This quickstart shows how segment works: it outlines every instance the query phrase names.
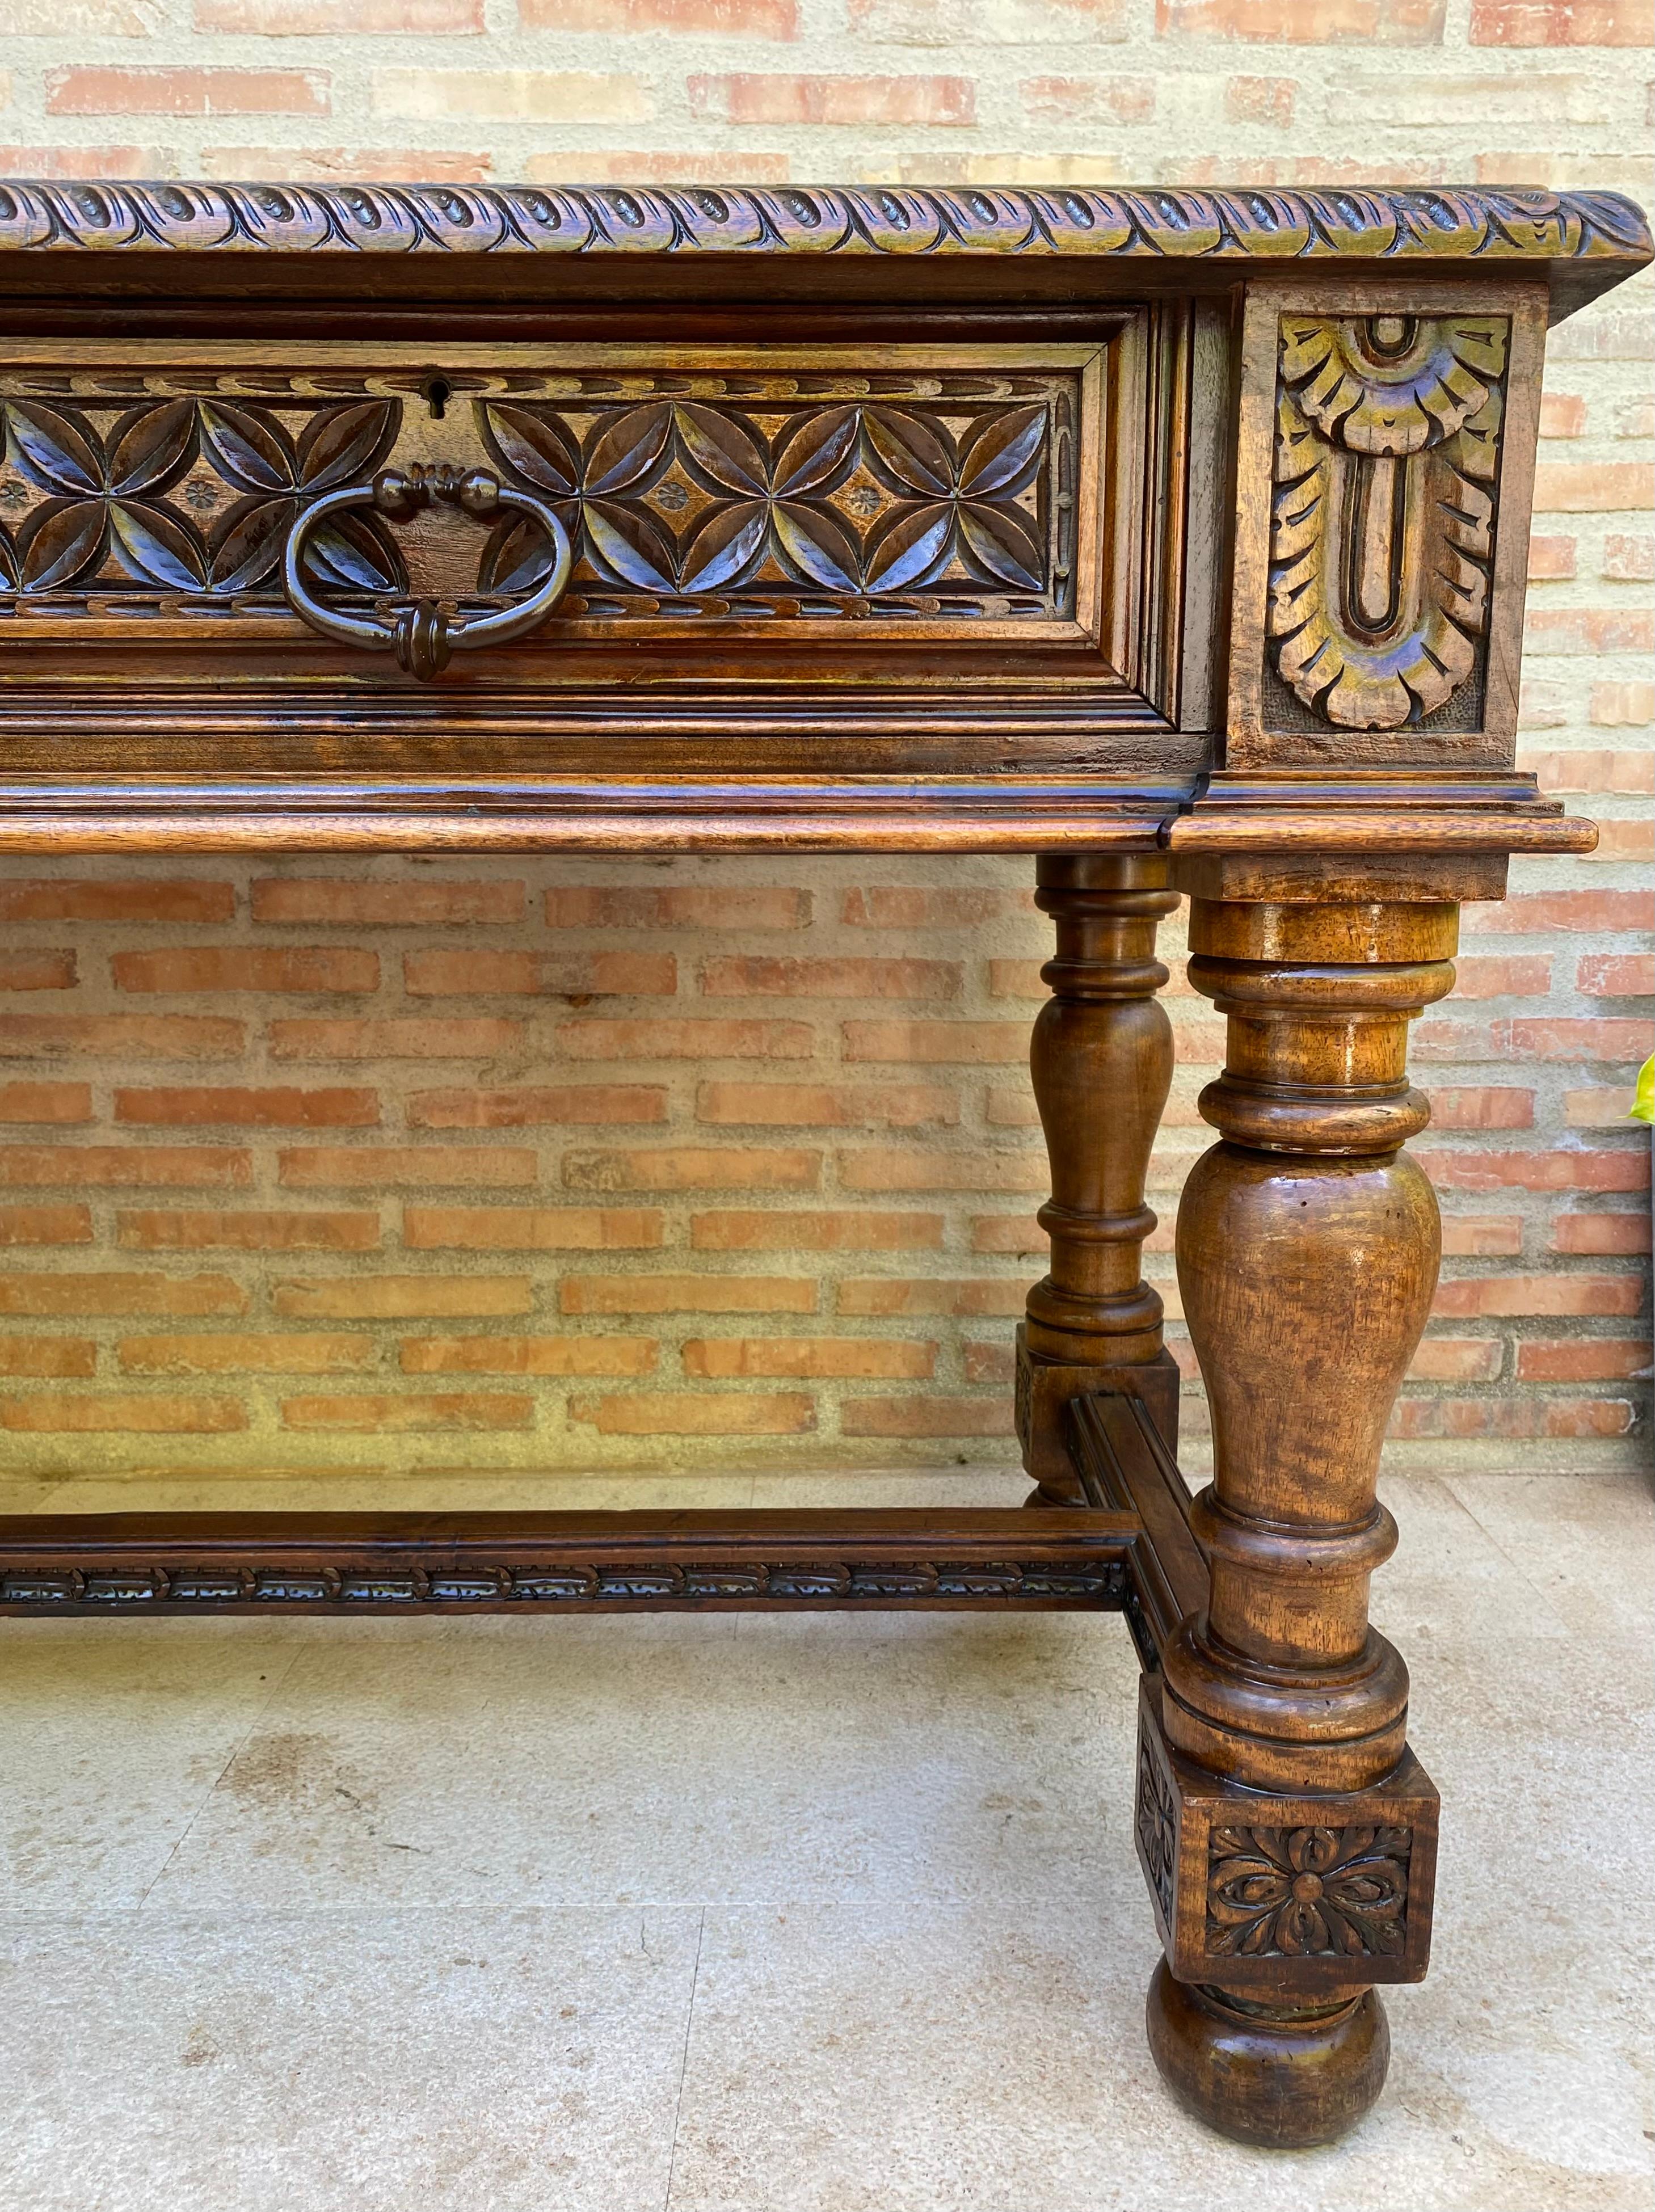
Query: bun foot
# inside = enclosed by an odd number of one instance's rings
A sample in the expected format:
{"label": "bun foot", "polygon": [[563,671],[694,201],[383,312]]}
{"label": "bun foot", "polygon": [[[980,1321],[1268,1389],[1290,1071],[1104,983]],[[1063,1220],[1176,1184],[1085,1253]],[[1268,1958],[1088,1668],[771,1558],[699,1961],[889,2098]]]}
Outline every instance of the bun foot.
{"label": "bun foot", "polygon": [[1273,2148],[1305,2148],[1331,2142],[1345,2133],[1371,2109],[1381,2093],[1388,2067],[1390,2043],[1384,2014],[1373,1989],[1366,1990],[1334,2003],[1300,2007],[1259,2004],[1174,1980],[1163,1959],[1152,1980],[1147,2007],[1149,2045],[1162,2076],[1185,2108],[1212,2129],[1233,2140]]}

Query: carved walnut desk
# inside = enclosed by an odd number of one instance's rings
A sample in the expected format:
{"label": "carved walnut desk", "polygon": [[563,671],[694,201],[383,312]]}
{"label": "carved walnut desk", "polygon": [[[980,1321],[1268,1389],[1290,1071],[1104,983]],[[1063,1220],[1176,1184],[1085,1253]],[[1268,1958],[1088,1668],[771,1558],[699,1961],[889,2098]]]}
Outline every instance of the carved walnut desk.
{"label": "carved walnut desk", "polygon": [[[1232,2136],[1284,2146],[1334,2136],[1379,2094],[1388,2038],[1375,1987],[1426,1970],[1438,1799],[1407,1743],[1404,1664],[1366,1623],[1366,1587],[1396,1534],[1374,1492],[1381,1431],[1433,1297],[1439,1239],[1432,1189],[1402,1148],[1427,1118],[1404,1073],[1409,1021],[1451,988],[1457,901],[1501,896],[1512,852],[1582,853],[1594,842],[1512,769],[1530,490],[1544,331],[1650,258],[1641,218],[1612,196],[1441,192],[398,190],[25,185],[1,187],[0,851],[962,852],[1031,854],[1057,942],[1031,1061],[1051,1160],[1050,1273],[1028,1296],[1016,1404],[1033,1510],[83,1518],[0,1523],[0,1601],[10,1613],[1087,1607],[1123,1610],[1144,1664],[1135,1830],[1165,1952],[1148,1996],[1151,2045],[1174,2091]],[[1191,981],[1228,1017],[1227,1066],[1201,1102],[1217,1133],[1179,1207],[1178,1274],[1214,1414],[1216,1479],[1192,1502],[1176,1466],[1177,1377],[1141,1267],[1147,1161],[1171,1066],[1154,933],[1180,892],[1190,898]]]}

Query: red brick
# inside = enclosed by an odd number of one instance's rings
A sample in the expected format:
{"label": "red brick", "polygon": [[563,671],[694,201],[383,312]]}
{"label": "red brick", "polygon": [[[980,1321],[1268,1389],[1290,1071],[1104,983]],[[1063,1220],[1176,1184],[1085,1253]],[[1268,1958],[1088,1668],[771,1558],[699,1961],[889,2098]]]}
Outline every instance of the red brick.
{"label": "red brick", "polygon": [[813,1028],[802,1022],[751,1019],[598,1018],[561,1023],[556,1035],[559,1051],[578,1060],[740,1059],[800,1060],[813,1057],[816,1041]]}
{"label": "red brick", "polygon": [[117,1243],[124,1249],[151,1250],[242,1249],[250,1251],[359,1250],[376,1249],[380,1240],[379,1215],[371,1212],[282,1212],[259,1210],[151,1209],[119,1212],[117,1218]]}
{"label": "red brick", "polygon": [[1475,1000],[1506,996],[1546,996],[1551,987],[1551,963],[1546,957],[1463,957],[1456,962],[1456,995],[1463,999]]}
{"label": "red brick", "polygon": [[193,21],[196,32],[259,37],[286,36],[475,34],[484,31],[482,0],[194,0]]}
{"label": "red brick", "polygon": [[966,1342],[962,1346],[964,1374],[967,1383],[1012,1385],[1014,1380],[1016,1360],[1013,1345],[1004,1342]]}
{"label": "red brick", "polygon": [[600,1433],[622,1436],[688,1435],[769,1436],[805,1433],[816,1426],[814,1401],[806,1394],[660,1393],[633,1396],[610,1395],[599,1399],[570,1400],[569,1419],[594,1425]]}
{"label": "red brick", "polygon": [[80,1083],[38,1082],[21,1079],[0,1083],[0,1124],[70,1124],[88,1122],[93,1117],[90,1085]]}
{"label": "red brick", "polygon": [[111,957],[111,972],[117,988],[125,991],[172,994],[218,992],[360,994],[378,988],[380,961],[374,952],[351,949],[221,946],[159,951],[118,951]]}
{"label": "red brick", "polygon": [[1655,683],[1641,680],[1594,684],[1590,696],[1590,720],[1594,727],[1647,726],[1655,718]]}
{"label": "red brick", "polygon": [[1530,537],[1526,574],[1530,581],[1572,580],[1577,573],[1577,544],[1573,537],[1536,534]]}
{"label": "red brick", "polygon": [[520,0],[519,20],[526,30],[599,33],[626,37],[660,32],[791,40],[798,34],[795,0]]}
{"label": "red brick", "polygon": [[765,995],[852,999],[948,1000],[960,995],[964,973],[959,962],[918,959],[822,958],[736,956],[706,960],[701,968],[700,989],[706,997]]}
{"label": "red brick", "polygon": [[118,1395],[95,1397],[43,1393],[0,1401],[0,1427],[17,1433],[115,1433],[216,1434],[241,1431],[249,1425],[246,1408],[240,1401],[228,1398],[192,1395]]}
{"label": "red brick", "polygon": [[380,1119],[376,1091],[364,1088],[232,1087],[174,1086],[118,1089],[114,1095],[114,1116],[118,1122],[149,1126],[211,1126],[328,1128],[376,1126]]}
{"label": "red brick", "polygon": [[976,1193],[1045,1193],[1050,1186],[1050,1169],[1045,1158],[1029,1152],[963,1152],[952,1147],[931,1149],[891,1146],[840,1152],[837,1168],[842,1188],[855,1192],[963,1190]]}
{"label": "red brick", "polygon": [[840,919],[845,925],[907,931],[922,928],[959,930],[1010,917],[1036,915],[1031,891],[1017,892],[980,887],[940,890],[913,886],[871,886],[848,890],[843,894]]}
{"label": "red brick", "polygon": [[[792,170],[785,153],[765,154],[745,150],[728,155],[716,149],[695,151],[605,149],[602,151],[569,149],[530,155],[526,166],[528,180],[537,183],[597,185],[776,185],[788,182]],[[398,175],[408,174],[406,164]]]}
{"label": "red brick", "polygon": [[1518,1188],[1550,1191],[1574,1189],[1627,1190],[1647,1187],[1648,1158],[1629,1149],[1535,1151],[1510,1152],[1416,1151],[1412,1155],[1440,1190],[1495,1191]]}
{"label": "red brick", "polygon": [[1548,391],[1542,395],[1540,418],[1540,436],[1548,439],[1572,439],[1583,435],[1586,426],[1586,407],[1585,399],[1577,394]]}
{"label": "red brick", "polygon": [[1445,0],[1156,0],[1157,34],[1299,44],[1355,43],[1379,45],[1439,45],[1442,40]]}
{"label": "red brick", "polygon": [[77,980],[76,953],[67,951],[0,951],[0,990],[19,992],[75,988]]}
{"label": "red brick", "polygon": [[1517,1374],[1519,1380],[1542,1382],[1626,1381],[1642,1374],[1651,1364],[1651,1349],[1647,1336],[1627,1340],[1531,1340],[1518,1345]]}
{"label": "red brick", "polygon": [[424,1188],[469,1186],[525,1186],[537,1180],[538,1157],[532,1150],[490,1146],[319,1146],[282,1149],[277,1155],[280,1183],[290,1188],[370,1188],[409,1183]]}
{"label": "red brick", "polygon": [[252,1181],[252,1156],[240,1147],[65,1145],[27,1146],[0,1146],[0,1187],[45,1186],[246,1187]]}
{"label": "red brick", "polygon": [[1026,1282],[977,1278],[964,1281],[876,1278],[842,1281],[838,1287],[837,1310],[844,1316],[888,1317],[904,1316],[980,1318],[1023,1316],[1028,1289]]}
{"label": "red brick", "polygon": [[949,1063],[1012,1063],[1028,1059],[1029,1030],[1027,1024],[1009,1022],[847,1021],[842,1027],[847,1060],[929,1064]]}
{"label": "red brick", "polygon": [[222,1274],[200,1274],[185,1279],[128,1271],[98,1273],[58,1274],[35,1273],[0,1276],[0,1315],[40,1317],[71,1315],[117,1316],[140,1314],[188,1316],[240,1316],[247,1309],[247,1294],[239,1285]]}
{"label": "red brick", "polygon": [[92,65],[60,67],[46,73],[46,113],[57,115],[154,114],[181,117],[267,113],[322,116],[330,112],[330,79],[327,71],[188,67],[128,68]]}
{"label": "red brick", "polygon": [[700,1084],[697,1096],[697,1116],[704,1122],[723,1125],[826,1127],[883,1126],[909,1127],[957,1125],[960,1115],[957,1094],[932,1085],[885,1084],[769,1085],[713,1081]]}
{"label": "red brick", "polygon": [[1501,1373],[1504,1349],[1501,1338],[1426,1338],[1417,1348],[1408,1371],[1409,1380],[1417,1382],[1468,1382],[1497,1380]]}
{"label": "red brick", "polygon": [[0,1245],[27,1246],[91,1243],[94,1239],[90,1209],[80,1202],[53,1205],[0,1205]]}
{"label": "red brick", "polygon": [[1521,1255],[1524,1226],[1520,1216],[1482,1217],[1449,1216],[1442,1223],[1442,1250],[1447,1256],[1514,1257]]}
{"label": "red brick", "polygon": [[1533,1316],[1631,1316],[1640,1310],[1642,1285],[1633,1275],[1599,1277],[1561,1273],[1549,1275],[1522,1277],[1488,1276],[1439,1282],[1433,1311],[1441,1319]]}
{"label": "red brick", "polygon": [[1544,1433],[1550,1437],[1571,1438],[1618,1436],[1627,1433],[1634,1425],[1635,1413],[1634,1407],[1625,1400],[1596,1398],[1570,1401],[1558,1400],[1546,1401],[1544,1407]]}
{"label": "red brick", "polygon": [[816,1282],[806,1279],[703,1275],[666,1275],[654,1273],[603,1277],[564,1277],[559,1286],[559,1307],[567,1315],[601,1314],[815,1312],[818,1296]]}
{"label": "red brick", "polygon": [[199,879],[100,881],[68,879],[22,879],[0,883],[0,921],[53,921],[64,920],[118,923],[223,923],[234,917],[234,892],[230,883]]}
{"label": "red brick", "polygon": [[255,922],[405,927],[439,925],[508,924],[521,921],[526,913],[526,884],[519,880],[397,882],[323,878],[279,878],[256,879],[252,885],[252,913]]}
{"label": "red brick", "polygon": [[1640,1062],[1655,1045],[1655,1024],[1646,1019],[1600,1018],[1579,1019],[1559,1018],[1517,1019],[1496,1026],[1512,1055],[1542,1060]]}
{"label": "red brick", "polygon": [[[125,179],[164,177],[176,171],[176,161],[170,153],[127,145],[101,144],[95,146],[0,145],[0,173],[37,179],[73,180],[93,179]],[[261,168],[251,173],[265,174]]]}
{"label": "red brick", "polygon": [[1440,1131],[1529,1128],[1534,1125],[1535,1093],[1530,1090],[1500,1086],[1437,1089],[1434,1085],[1428,1091],[1433,1127]]}
{"label": "red brick", "polygon": [[742,932],[800,929],[808,924],[812,913],[810,892],[788,887],[739,888],[563,886],[549,890],[545,896],[545,919],[549,927],[578,928],[688,930],[710,927]]}
{"label": "red brick", "polygon": [[532,1310],[535,1302],[533,1285],[526,1279],[448,1275],[367,1276],[356,1273],[339,1278],[277,1283],[271,1291],[271,1308],[278,1316],[297,1319],[403,1319],[522,1315]]}
{"label": "red brick", "polygon": [[1577,971],[1577,986],[1583,994],[1592,997],[1633,997],[1655,994],[1655,954],[1626,956],[1597,955],[1585,957],[1579,961]]}
{"label": "red brick", "polygon": [[855,1397],[845,1400],[840,1413],[841,1432],[847,1437],[1000,1437],[1014,1433],[1013,1407],[1003,1390],[986,1398],[924,1395]]}
{"label": "red brick", "polygon": [[244,1024],[228,1018],[149,1014],[81,1015],[0,1013],[0,1055],[50,1056],[87,1052],[125,1059],[220,1060],[239,1057],[244,1047]]}
{"label": "red brick", "polygon": [[1586,890],[1520,894],[1499,903],[1469,904],[1463,912],[1463,925],[1468,932],[1509,933],[1646,932],[1655,927],[1655,892],[1639,890]]}
{"label": "red brick", "polygon": [[656,1364],[660,1348],[653,1338],[636,1337],[431,1337],[405,1340],[399,1351],[402,1370],[406,1374],[462,1373],[509,1374],[542,1376],[638,1376],[651,1374]]}
{"label": "red brick", "polygon": [[814,1191],[820,1184],[822,1154],[809,1150],[733,1146],[718,1148],[681,1146],[604,1152],[567,1154],[563,1164],[563,1182],[567,1188],[585,1192],[634,1190],[764,1189]]}
{"label": "red brick", "polygon": [[660,1085],[593,1085],[543,1086],[490,1091],[468,1087],[422,1091],[407,1100],[407,1118],[411,1126],[442,1128],[520,1127],[550,1123],[574,1125],[662,1122],[667,1119],[666,1091]]}
{"label": "red brick", "polygon": [[1565,1113],[1567,1124],[1573,1127],[1624,1127],[1632,1111],[1635,1097],[1634,1086],[1628,1085],[1570,1090],[1565,1092]]}
{"label": "red brick", "polygon": [[974,1217],[970,1223],[970,1249],[977,1253],[1044,1259],[1048,1249],[1048,1237],[1033,1216],[1013,1215],[985,1215]]}
{"label": "red brick", "polygon": [[1599,839],[1594,853],[1586,857],[1599,863],[1644,865],[1655,859],[1655,822],[1612,818],[1598,822]]}
{"label": "red brick", "polygon": [[1050,996],[1050,988],[1041,978],[1042,961],[1034,959],[992,958],[987,963],[989,994],[996,998],[1011,998],[1031,1002],[1043,1001]]}
{"label": "red brick", "polygon": [[619,951],[565,955],[508,951],[432,950],[404,955],[405,988],[411,995],[549,995],[579,998],[598,995],[671,995],[677,988],[676,961],[670,953]]}
{"label": "red brick", "polygon": [[521,1051],[523,1024],[503,1018],[430,1018],[279,1019],[268,1025],[271,1054],[280,1060],[423,1059],[457,1058],[490,1059]]}
{"label": "red brick", "polygon": [[1297,86],[1293,80],[1270,76],[1235,76],[1226,81],[1224,96],[1224,114],[1226,122],[1244,125],[1263,125],[1285,130],[1293,125]]}
{"label": "red brick", "polygon": [[180,1376],[246,1373],[338,1373],[371,1368],[378,1363],[378,1348],[371,1337],[321,1332],[289,1334],[262,1331],[135,1336],[123,1340],[119,1347],[119,1364],[125,1373]]}
{"label": "red brick", "polygon": [[693,75],[686,82],[691,114],[736,125],[817,125],[880,128],[899,126],[970,127],[976,123],[974,84],[960,76],[901,76],[734,73],[717,76]]}
{"label": "red brick", "polygon": [[1524,638],[1526,649],[1536,655],[1597,656],[1620,653],[1646,654],[1655,649],[1655,613],[1637,609],[1550,608],[1531,607],[1526,616]]}
{"label": "red brick", "polygon": [[1655,537],[1609,534],[1603,539],[1601,574],[1611,580],[1646,581],[1655,578]]}
{"label": "red brick", "polygon": [[1049,76],[1024,80],[1019,88],[1023,111],[1031,117],[1057,121],[1115,125],[1143,122],[1153,117],[1156,101],[1156,80],[1147,76],[1076,77]]}
{"label": "red brick", "polygon": [[[1039,1127],[1039,1113],[1031,1091],[1025,1085],[1018,1086],[989,1085],[984,1097],[984,1120],[992,1127],[1034,1128]],[[1163,1126],[1189,1125],[1195,1115],[1194,1106],[1185,1100],[1171,1100],[1162,1116]]]}
{"label": "red brick", "polygon": [[657,1248],[663,1241],[662,1218],[654,1208],[578,1208],[410,1206],[405,1208],[403,1242],[411,1249],[449,1249],[485,1250],[569,1250]]}
{"label": "red brick", "polygon": [[1551,1248],[1561,1253],[1590,1256],[1645,1254],[1651,1249],[1652,1224],[1648,1209],[1643,1207],[1634,1212],[1564,1212],[1553,1217]]}
{"label": "red brick", "polygon": [[1522,47],[1574,46],[1649,47],[1655,40],[1655,13],[1649,0],[1472,0],[1469,35],[1471,45]]}
{"label": "red brick", "polygon": [[1655,790],[1655,753],[1585,749],[1521,756],[1518,766],[1536,775],[1542,790],[1554,794],[1609,793],[1640,795]]}
{"label": "red brick", "polygon": [[64,1337],[0,1337],[0,1376],[41,1378],[82,1378],[91,1376],[95,1370],[96,1346],[91,1340]]}
{"label": "red brick", "polygon": [[935,1344],[850,1339],[692,1339],[683,1344],[682,1357],[685,1374],[696,1379],[927,1379],[933,1372],[938,1347]]}
{"label": "red brick", "polygon": [[281,1408],[283,1425],[292,1431],[398,1434],[433,1431],[518,1431],[532,1427],[535,1400],[526,1393],[455,1393],[406,1395],[309,1395],[284,1399]]}
{"label": "red brick", "polygon": [[806,1212],[773,1210],[770,1211],[713,1211],[695,1215],[691,1223],[691,1245],[697,1250],[866,1251],[912,1249],[940,1249],[944,1228],[943,1217],[934,1213],[884,1213],[862,1210]]}

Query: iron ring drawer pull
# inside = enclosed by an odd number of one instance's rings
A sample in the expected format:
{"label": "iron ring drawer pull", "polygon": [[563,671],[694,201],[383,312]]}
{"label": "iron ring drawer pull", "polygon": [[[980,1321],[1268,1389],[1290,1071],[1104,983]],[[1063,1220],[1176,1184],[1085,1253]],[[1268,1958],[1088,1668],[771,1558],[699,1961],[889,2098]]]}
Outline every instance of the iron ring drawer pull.
{"label": "iron ring drawer pull", "polygon": [[[489,471],[421,466],[408,471],[385,470],[370,483],[348,486],[322,496],[307,507],[289,534],[283,561],[283,585],[289,605],[312,629],[333,640],[372,650],[394,650],[400,667],[425,682],[446,668],[454,649],[504,641],[528,633],[551,613],[567,586],[573,558],[568,532],[549,506],[530,494],[504,486]],[[406,520],[422,508],[437,502],[457,506],[476,519],[488,520],[506,508],[532,516],[550,539],[554,556],[551,575],[532,596],[520,604],[481,615],[451,616],[435,599],[419,599],[370,616],[347,614],[321,604],[306,588],[301,570],[310,535],[329,517],[349,509],[371,507],[391,521]]]}

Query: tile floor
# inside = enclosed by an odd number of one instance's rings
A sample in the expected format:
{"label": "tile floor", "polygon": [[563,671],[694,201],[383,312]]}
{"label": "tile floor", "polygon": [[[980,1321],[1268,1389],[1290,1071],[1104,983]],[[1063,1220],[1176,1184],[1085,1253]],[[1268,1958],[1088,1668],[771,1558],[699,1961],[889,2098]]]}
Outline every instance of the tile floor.
{"label": "tile floor", "polygon": [[[1652,1498],[1634,1480],[1517,1476],[1390,1483],[1403,1548],[1376,1586],[1376,1613],[1415,1665],[1415,1741],[1446,1800],[1433,1978],[1388,1997],[1396,2053],[1381,2108],[1341,2147],[1281,2158],[1237,2149],[1184,2119],[1163,2097],[1142,2044],[1140,2008],[1156,1949],[1129,1839],[1133,1656],[1119,1620],[1072,1615],[382,1621],[1,1622],[0,2203],[21,2212],[1648,2212],[1655,2199],[1650,1881]],[[1020,1484],[985,1474],[858,1482],[861,1502],[1014,1501]],[[745,1477],[700,1487],[701,1503],[815,1503],[813,1486]],[[564,1503],[646,1502],[636,1485],[562,1485]],[[134,1504],[131,1487],[76,1486],[53,1509]],[[0,1510],[41,1502],[13,1486]]]}

